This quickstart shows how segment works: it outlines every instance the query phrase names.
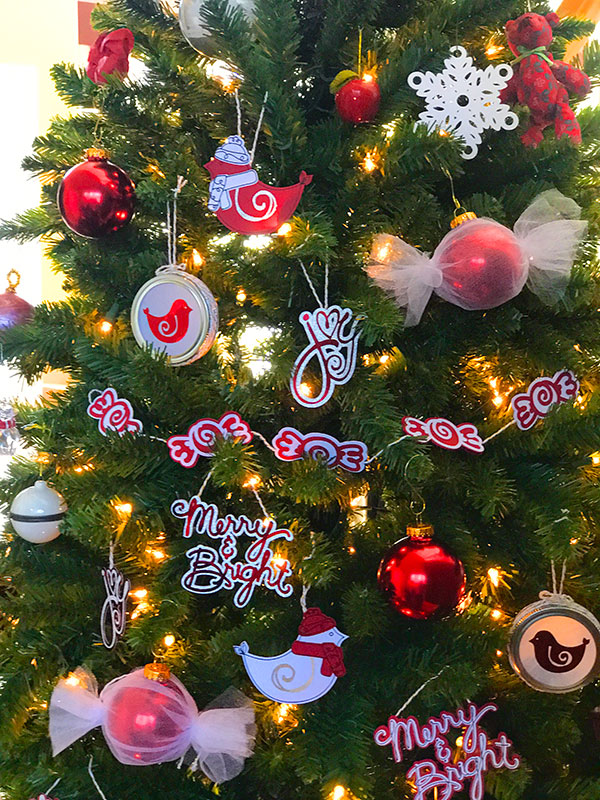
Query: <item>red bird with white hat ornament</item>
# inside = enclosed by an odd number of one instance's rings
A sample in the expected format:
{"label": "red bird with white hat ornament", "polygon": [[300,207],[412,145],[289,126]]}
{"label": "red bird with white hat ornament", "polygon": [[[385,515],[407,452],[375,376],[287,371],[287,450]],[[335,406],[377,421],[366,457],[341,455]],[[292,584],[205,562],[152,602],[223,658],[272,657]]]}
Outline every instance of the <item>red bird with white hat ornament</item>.
{"label": "red bird with white hat ornament", "polygon": [[326,616],[319,608],[308,608],[304,613],[297,637],[288,651],[275,657],[263,657],[250,654],[247,642],[234,647],[235,652],[242,657],[247,673],[257,689],[268,698],[281,703],[302,704],[319,699],[331,689],[339,677],[343,677],[346,673],[341,645],[348,637],[339,631],[333,618]]}
{"label": "red bird with white hat ornament", "polygon": [[259,181],[258,174],[252,167],[252,158],[245,145],[244,139],[238,135],[231,135],[216,150],[215,157],[204,165],[211,177],[208,206],[209,210],[216,213],[217,217],[223,225],[233,232],[250,235],[275,233],[283,223],[293,215],[299,203],[305,186],[312,182],[312,176],[302,171],[297,184],[287,187],[271,187]]}

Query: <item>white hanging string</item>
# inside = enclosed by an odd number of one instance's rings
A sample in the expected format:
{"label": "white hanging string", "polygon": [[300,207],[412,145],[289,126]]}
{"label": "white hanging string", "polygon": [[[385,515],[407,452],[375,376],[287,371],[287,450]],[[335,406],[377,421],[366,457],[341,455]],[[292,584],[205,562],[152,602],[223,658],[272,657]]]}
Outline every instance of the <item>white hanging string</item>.
{"label": "white hanging string", "polygon": [[259,134],[261,129],[264,117],[266,106],[267,101],[269,96],[267,91],[264,96],[263,103],[259,117],[252,148],[250,155],[250,164],[252,165],[254,158],[257,146]]}
{"label": "white hanging string", "polygon": [[241,139],[242,135],[242,127],[241,129],[242,116],[241,107],[238,88],[236,89],[234,94],[235,94],[236,109],[237,115],[237,134]]}
{"label": "white hanging string", "polygon": [[276,450],[271,444],[260,432],[256,431],[252,431],[252,434],[260,439],[267,447],[269,449],[274,453],[278,452]]}
{"label": "white hanging string", "polygon": [[[302,591],[300,599],[300,603],[303,614],[307,612],[307,599],[308,593],[311,587],[311,584],[306,584],[303,579],[303,584]],[[313,533],[311,533],[311,538],[312,546],[311,553],[303,559],[302,563],[305,561],[311,560],[314,556],[316,551],[316,546]]]}
{"label": "white hanging string", "polygon": [[319,306],[322,308],[324,307],[322,302],[307,271],[303,262],[299,258],[299,262],[301,266],[303,273],[310,288]]}
{"label": "white hanging string", "polygon": [[55,787],[60,783],[61,779],[60,776],[43,795],[48,796],[49,796],[50,792],[52,792]]}
{"label": "white hanging string", "polygon": [[365,463],[367,465],[372,462],[385,452],[389,448],[397,444],[406,439],[411,438],[415,438],[408,435],[403,435],[403,436],[395,440],[384,447],[368,459]]}
{"label": "white hanging string", "polygon": [[551,563],[551,569],[553,588],[553,593],[556,594],[563,595],[564,583],[566,577],[567,559],[563,560],[562,570],[560,584],[557,590],[557,580],[554,560],[552,558]]}
{"label": "white hanging string", "polygon": [[491,435],[484,440],[483,439],[483,444],[487,443],[502,433],[517,422],[513,419],[508,423]]}
{"label": "white hanging string", "polygon": [[168,261],[170,266],[176,266],[177,262],[177,199],[179,194],[187,183],[183,176],[178,176],[176,187],[172,190],[173,194],[173,212],[171,216],[170,202],[167,203],[167,226],[168,248]]}
{"label": "white hanging string", "polygon": [[396,713],[395,717],[400,717],[400,716],[411,702],[425,689],[427,685],[441,676],[443,672],[447,669],[449,665],[445,665],[439,672],[432,676],[421,685],[406,701]]}
{"label": "white hanging string", "polygon": [[197,496],[199,499],[202,495],[213,473],[213,469],[211,469],[207,474],[197,494]]}
{"label": "white hanging string", "polygon": [[325,308],[329,307],[328,299],[329,289],[329,259],[327,258],[325,265],[324,293],[324,300]]}
{"label": "white hanging string", "polygon": [[267,511],[259,494],[254,486],[250,486],[251,490],[255,496],[260,507],[263,513],[266,518],[271,518],[271,515]]}
{"label": "white hanging string", "polygon": [[109,568],[112,570],[114,567],[114,542],[111,540],[109,548]]}
{"label": "white hanging string", "polygon": [[92,770],[93,760],[93,756],[90,756],[88,767],[88,772],[94,785],[100,796],[104,800],[108,800],[98,784]]}

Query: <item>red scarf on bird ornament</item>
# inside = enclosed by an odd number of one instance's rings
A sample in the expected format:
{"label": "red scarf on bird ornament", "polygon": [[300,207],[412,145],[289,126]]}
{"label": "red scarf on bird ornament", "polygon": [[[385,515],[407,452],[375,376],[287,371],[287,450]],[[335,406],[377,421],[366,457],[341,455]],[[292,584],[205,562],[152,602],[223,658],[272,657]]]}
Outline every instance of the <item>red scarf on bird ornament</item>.
{"label": "red scarf on bird ornament", "polygon": [[338,677],[343,677],[346,673],[346,669],[344,664],[342,648],[330,642],[316,644],[295,640],[291,648],[294,654],[314,657],[322,659],[321,672],[322,676],[330,676],[334,674]]}

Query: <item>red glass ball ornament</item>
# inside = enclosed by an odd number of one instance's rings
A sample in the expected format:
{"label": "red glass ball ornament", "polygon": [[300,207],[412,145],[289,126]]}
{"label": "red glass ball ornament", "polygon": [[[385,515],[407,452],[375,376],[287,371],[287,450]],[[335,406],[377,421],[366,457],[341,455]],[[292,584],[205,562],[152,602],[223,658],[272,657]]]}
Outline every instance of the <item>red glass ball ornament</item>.
{"label": "red glass ball ornament", "polygon": [[434,530],[429,526],[418,526],[408,530],[414,533],[394,544],[381,560],[377,576],[379,587],[388,601],[399,613],[414,619],[426,619],[443,616],[452,612],[464,597],[465,587],[465,575],[462,562],[451,554],[442,546],[432,541],[431,536]]}
{"label": "red glass ball ornament", "polygon": [[354,124],[366,123],[370,122],[376,117],[380,102],[380,90],[376,80],[370,74],[360,78],[356,78],[344,84],[335,94],[335,103],[339,115],[344,121]]}
{"label": "red glass ball ornament", "polygon": [[91,148],[86,154],[87,160],[70,169],[64,177],[59,187],[57,200],[61,216],[68,227],[76,233],[87,238],[100,238],[123,228],[130,220],[133,214],[135,202],[135,191],[133,183],[124,170],[107,160],[106,152]]}
{"label": "red glass ball ornament", "polygon": [[157,764],[171,759],[175,743],[187,735],[191,723],[184,711],[188,699],[180,688],[181,684],[173,680],[159,681],[141,677],[143,671],[139,670],[115,682],[111,687],[103,729],[110,748],[121,763],[137,765]]}
{"label": "red glass ball ornament", "polygon": [[436,250],[435,256],[443,272],[443,284],[435,290],[441,297],[468,310],[485,310],[501,305],[519,294],[527,279],[527,260],[513,232],[501,224],[490,219],[471,219],[460,224],[446,235]]}

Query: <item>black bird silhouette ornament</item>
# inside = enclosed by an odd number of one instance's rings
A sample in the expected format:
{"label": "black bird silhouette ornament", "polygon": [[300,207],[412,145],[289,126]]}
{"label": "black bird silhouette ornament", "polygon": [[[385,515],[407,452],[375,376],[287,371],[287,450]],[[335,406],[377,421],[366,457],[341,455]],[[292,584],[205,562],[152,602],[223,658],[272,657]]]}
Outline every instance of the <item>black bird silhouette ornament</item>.
{"label": "black bird silhouette ornament", "polygon": [[544,669],[553,673],[566,673],[576,668],[581,663],[590,639],[584,637],[581,644],[572,647],[568,647],[560,644],[549,630],[539,630],[530,641],[534,646],[536,662]]}

